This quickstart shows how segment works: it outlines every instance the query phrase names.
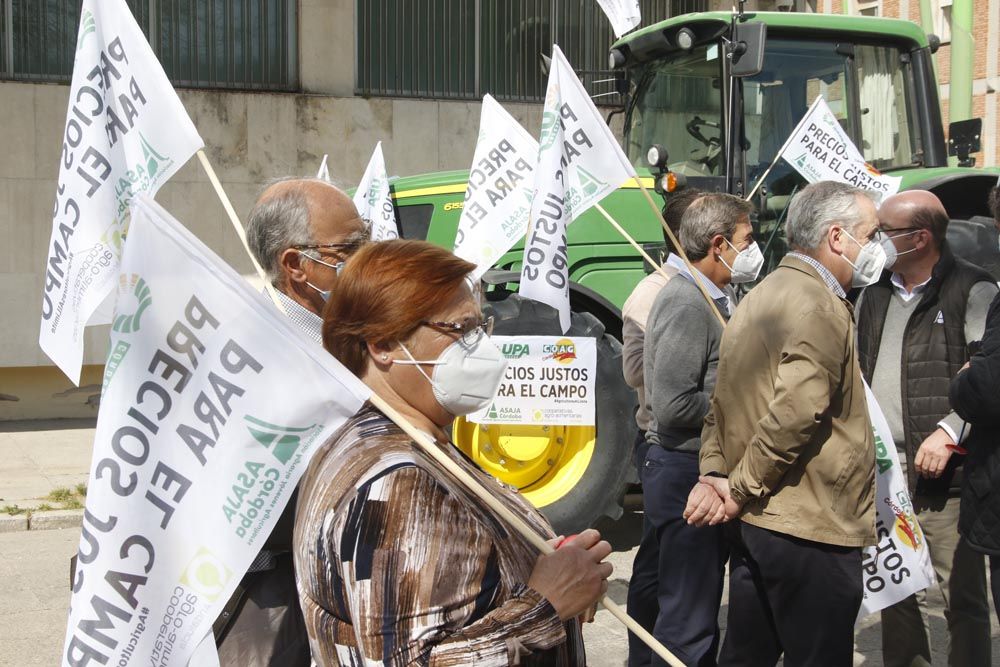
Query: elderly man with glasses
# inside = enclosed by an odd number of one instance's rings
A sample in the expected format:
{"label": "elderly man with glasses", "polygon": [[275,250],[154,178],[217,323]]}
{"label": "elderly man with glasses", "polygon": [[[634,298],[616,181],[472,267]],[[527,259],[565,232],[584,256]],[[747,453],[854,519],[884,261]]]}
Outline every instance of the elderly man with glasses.
{"label": "elderly man with glasses", "polygon": [[[968,434],[961,418],[950,410],[948,396],[950,382],[969,359],[969,345],[982,339],[988,307],[998,290],[989,273],[953,255],[945,238],[949,217],[938,197],[928,191],[907,191],[888,198],[878,211],[880,240],[886,255],[885,271],[879,280],[864,291],[857,305],[859,355],[862,371],[879,402],[891,430],[908,483],[916,515],[923,530],[945,602],[950,642],[949,665],[990,665],[990,627],[984,556],[971,549],[957,531],[963,472],[962,438]],[[882,611],[884,661],[886,665],[931,665],[931,651],[922,591]]]}
{"label": "elderly man with glasses", "polygon": [[[322,344],[322,311],[344,262],[368,239],[368,225],[360,217],[350,197],[330,183],[314,179],[282,179],[266,188],[251,211],[247,225],[248,242],[255,257],[276,289],[286,315],[318,344]],[[291,551],[293,522],[296,499],[293,495],[269,538],[214,624],[221,665],[260,667],[271,665],[307,667],[311,660],[307,634],[297,596]]]}

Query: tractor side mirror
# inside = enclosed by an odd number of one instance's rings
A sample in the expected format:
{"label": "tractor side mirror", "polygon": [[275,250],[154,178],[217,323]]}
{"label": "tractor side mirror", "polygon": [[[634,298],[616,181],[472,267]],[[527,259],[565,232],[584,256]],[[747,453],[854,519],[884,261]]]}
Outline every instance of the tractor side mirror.
{"label": "tractor side mirror", "polygon": [[974,118],[949,123],[948,156],[958,156],[959,167],[974,167],[975,159],[969,157],[971,153],[978,152],[981,148],[982,118]]}
{"label": "tractor side mirror", "polygon": [[757,20],[743,23],[737,23],[734,29],[731,50],[731,74],[735,77],[741,77],[754,76],[762,71],[766,37],[766,24]]}

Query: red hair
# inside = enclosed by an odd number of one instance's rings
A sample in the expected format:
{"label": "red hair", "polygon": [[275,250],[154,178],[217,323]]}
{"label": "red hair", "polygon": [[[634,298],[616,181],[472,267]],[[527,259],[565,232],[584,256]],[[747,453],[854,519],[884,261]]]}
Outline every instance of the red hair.
{"label": "red hair", "polygon": [[353,373],[359,375],[365,370],[369,356],[366,343],[383,344],[405,339],[425,320],[429,319],[441,305],[449,302],[466,283],[466,278],[475,266],[444,249],[423,241],[399,239],[369,244],[357,251],[346,263],[336,282],[323,314],[323,346]]}

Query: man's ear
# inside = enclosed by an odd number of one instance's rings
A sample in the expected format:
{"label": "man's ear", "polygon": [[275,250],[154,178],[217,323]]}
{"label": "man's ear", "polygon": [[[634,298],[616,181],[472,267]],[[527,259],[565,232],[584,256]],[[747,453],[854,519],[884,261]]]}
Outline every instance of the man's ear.
{"label": "man's ear", "polygon": [[718,258],[726,248],[728,246],[726,238],[720,234],[716,234],[711,241],[711,248],[713,257]]}
{"label": "man's ear", "polygon": [[839,225],[831,225],[828,231],[826,241],[831,252],[835,254],[844,254],[844,242],[846,238],[843,227]]}
{"label": "man's ear", "polygon": [[280,254],[278,263],[280,271],[287,280],[291,282],[304,283],[307,279],[303,266],[302,254],[298,250],[291,248],[287,248]]}

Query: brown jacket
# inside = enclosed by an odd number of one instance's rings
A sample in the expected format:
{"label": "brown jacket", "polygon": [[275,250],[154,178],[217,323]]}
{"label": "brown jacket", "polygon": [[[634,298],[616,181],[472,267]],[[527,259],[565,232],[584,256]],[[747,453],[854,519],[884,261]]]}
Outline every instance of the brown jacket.
{"label": "brown jacket", "polygon": [[835,296],[814,268],[797,258],[787,256],[776,270],[746,296],[731,319],[722,339],[717,382],[703,430],[700,463],[701,472],[728,475],[733,498],[746,501],[741,518],[749,524],[812,541],[844,546],[865,546],[875,544],[874,474],[875,450],[856,350],[851,304]]}

